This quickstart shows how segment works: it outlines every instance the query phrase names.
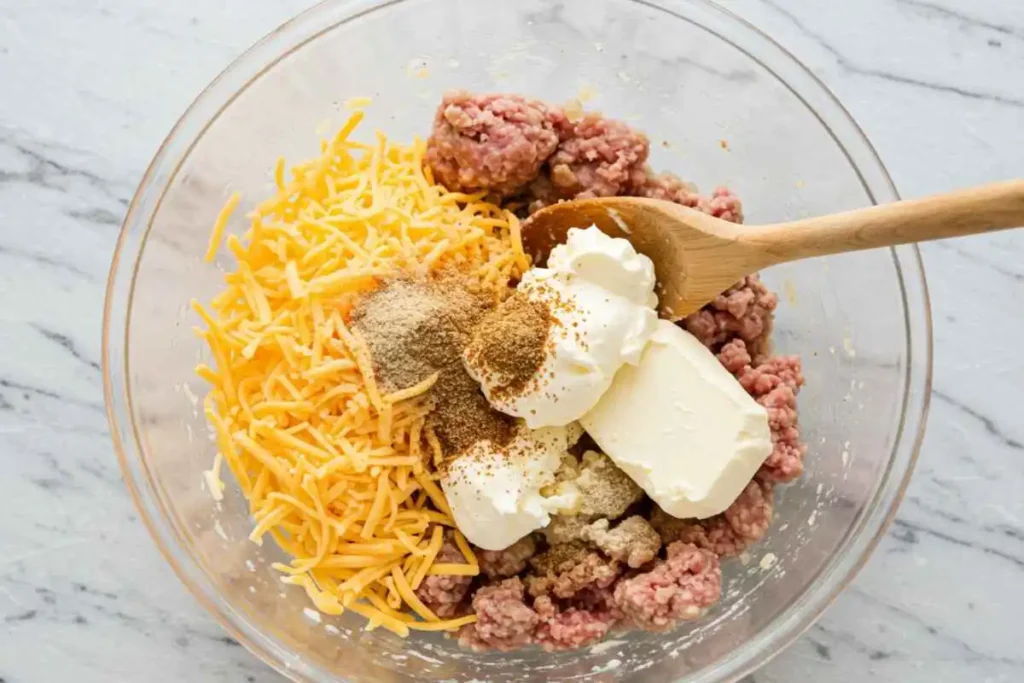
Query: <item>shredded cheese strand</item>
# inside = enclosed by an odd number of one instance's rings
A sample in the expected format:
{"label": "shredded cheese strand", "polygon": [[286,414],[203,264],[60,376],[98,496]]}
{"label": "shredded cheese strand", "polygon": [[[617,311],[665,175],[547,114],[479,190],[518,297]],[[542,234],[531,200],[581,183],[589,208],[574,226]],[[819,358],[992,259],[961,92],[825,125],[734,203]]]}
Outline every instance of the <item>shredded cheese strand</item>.
{"label": "shredded cheese strand", "polygon": [[241,194],[236,192],[228,200],[221,210],[217,217],[210,236],[208,248],[204,256],[205,262],[212,262],[215,258],[229,219],[241,200]]}
{"label": "shredded cheese strand", "polygon": [[433,404],[422,398],[438,379],[435,375],[414,386],[385,394],[377,384],[367,344],[347,322],[357,299],[389,276],[454,267],[462,270],[480,292],[498,298],[528,266],[515,216],[475,194],[453,193],[436,184],[423,162],[427,145],[418,139],[408,146],[393,144],[379,133],[372,145],[349,140],[365,114],[357,110],[333,139],[321,143],[321,157],[289,168],[281,158],[272,170],[277,193],[256,206],[244,235],[228,234],[228,221],[242,200],[234,193],[216,217],[205,258],[213,261],[223,241],[238,265],[224,276],[225,289],[205,305],[191,303],[205,327],[196,331],[209,348],[208,359],[195,370],[211,387],[203,407],[216,439],[217,456],[203,479],[215,499],[223,495],[222,464],[230,468],[256,522],[250,538],[259,545],[269,535],[291,558],[276,566],[285,582],[302,588],[318,611],[339,615],[347,608],[368,618],[367,628],[383,627],[403,636],[412,630],[454,630],[473,621],[474,617],[441,621],[414,593],[428,575],[478,575],[480,566],[464,538],[455,531],[455,539],[468,564],[435,563],[446,531],[456,528],[434,470],[441,446],[426,420]]}

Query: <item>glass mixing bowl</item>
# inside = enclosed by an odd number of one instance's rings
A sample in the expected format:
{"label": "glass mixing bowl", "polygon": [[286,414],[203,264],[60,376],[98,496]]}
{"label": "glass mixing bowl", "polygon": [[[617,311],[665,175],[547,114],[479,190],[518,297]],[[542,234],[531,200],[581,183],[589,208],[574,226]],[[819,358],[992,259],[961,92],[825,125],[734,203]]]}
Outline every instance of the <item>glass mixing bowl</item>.
{"label": "glass mixing bowl", "polygon": [[[702,0],[516,0],[340,0],[319,5],[278,29],[237,60],[192,105],[157,152],[128,211],[111,270],[104,320],[105,392],[115,446],[131,493],[163,554],[189,589],[239,642],[295,681],[527,680],[729,681],[755,669],[806,629],[864,563],[895,510],[912,470],[924,427],[930,383],[930,323],[925,280],[916,249],[903,247],[795,263],[764,274],[781,298],[775,340],[779,352],[802,354],[807,385],[800,397],[802,431],[809,447],[806,476],[779,492],[775,523],[764,541],[724,567],[723,600],[702,620],[663,634],[626,633],[598,646],[562,653],[473,654],[438,634],[401,639],[383,630],[364,632],[360,617],[326,618],[312,612],[301,589],[282,585],[270,564],[282,558],[277,547],[249,543],[250,520],[239,492],[229,484],[223,503],[215,504],[201,482],[215,454],[197,397],[206,390],[192,369],[207,353],[192,331],[191,297],[206,301],[220,288],[227,249],[214,266],[203,262],[210,227],[229,193],[241,191],[245,210],[272,192],[272,170],[279,154],[296,161],[317,153],[319,139],[348,116],[341,103],[354,95],[374,98],[362,135],[379,126],[397,140],[426,134],[443,89],[517,92],[561,103],[574,98],[649,133],[653,166],[695,181],[707,191],[721,182],[743,197],[750,223],[790,219],[895,200],[895,188],[863,133],[821,83],[770,39],[728,12]],[[229,230],[242,232],[244,209],[230,223]]]}

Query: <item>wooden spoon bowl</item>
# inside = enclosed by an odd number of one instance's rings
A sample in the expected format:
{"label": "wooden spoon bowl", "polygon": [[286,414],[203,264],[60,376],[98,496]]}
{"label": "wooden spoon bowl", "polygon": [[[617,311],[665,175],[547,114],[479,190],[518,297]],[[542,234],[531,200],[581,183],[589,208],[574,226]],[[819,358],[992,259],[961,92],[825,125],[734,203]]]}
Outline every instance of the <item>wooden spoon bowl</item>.
{"label": "wooden spoon bowl", "polygon": [[1024,225],[1024,180],[1015,180],[952,193],[791,222],[759,226],[738,225],[668,201],[630,197],[610,197],[563,202],[538,211],[522,224],[523,247],[536,264],[544,264],[551,249],[566,241],[569,229],[595,226],[608,235],[628,239],[637,251],[651,258],[656,271],[660,315],[674,321],[692,313],[745,276],[769,266],[798,259],[1000,230]]}

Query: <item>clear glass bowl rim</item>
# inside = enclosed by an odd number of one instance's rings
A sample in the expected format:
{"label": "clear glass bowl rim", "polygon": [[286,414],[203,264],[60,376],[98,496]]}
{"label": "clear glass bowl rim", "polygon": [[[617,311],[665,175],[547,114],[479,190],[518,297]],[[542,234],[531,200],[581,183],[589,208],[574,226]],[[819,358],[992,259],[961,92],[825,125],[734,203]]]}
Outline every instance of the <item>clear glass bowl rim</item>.
{"label": "clear glass bowl rim", "polygon": [[[119,233],[109,273],[104,304],[102,350],[104,398],[113,444],[129,492],[157,547],[184,585],[223,627],[246,648],[287,677],[297,681],[319,681],[337,673],[316,669],[252,626],[220,596],[198,563],[191,557],[156,492],[145,463],[138,428],[133,418],[128,363],[128,333],[133,291],[152,220],[178,168],[210,125],[249,85],[285,57],[341,23],[371,11],[398,4],[405,0],[325,0],[287,21],[236,58],[197,97],[167,135],[140,181]],[[887,468],[874,496],[829,563],[796,601],[757,638],[747,642],[693,681],[704,683],[737,680],[765,664],[808,629],[864,566],[897,511],[916,464],[925,431],[932,383],[932,327],[928,290],[920,253],[915,245],[892,249],[904,307],[907,350],[902,418]],[[853,158],[848,143],[861,145],[862,163],[871,164],[878,177],[873,188],[861,173],[865,191],[874,199],[898,200],[898,193],[882,161],[861,128],[827,86],[789,52],[754,25],[710,0],[627,0],[673,13],[671,6],[687,6],[717,17],[773,53],[773,58],[799,74],[805,87],[817,90],[815,107],[785,79],[734,41],[733,45],[774,73],[823,123],[859,174],[863,169]],[[847,145],[835,135],[837,125],[847,128]]]}

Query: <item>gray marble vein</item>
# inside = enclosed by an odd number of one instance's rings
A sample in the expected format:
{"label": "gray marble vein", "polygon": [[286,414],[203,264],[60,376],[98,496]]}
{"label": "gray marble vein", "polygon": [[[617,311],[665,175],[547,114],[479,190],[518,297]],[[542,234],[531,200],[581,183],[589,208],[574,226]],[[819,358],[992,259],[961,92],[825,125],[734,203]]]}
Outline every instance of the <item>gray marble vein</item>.
{"label": "gray marble vein", "polygon": [[[271,683],[284,680],[233,641],[185,591],[153,546],[124,488],[107,432],[99,366],[103,290],[117,231],[137,182],[163,137],[197,92],[245,47],[312,1],[101,0],[97,2],[0,0],[0,385],[0,683],[215,682]],[[1009,683],[1024,680],[1020,617],[1024,604],[1024,435],[1019,395],[1024,382],[1024,315],[1024,234],[1001,234],[928,245],[922,249],[934,307],[935,376],[931,418],[920,462],[901,509],[866,568],[808,633],[744,683],[847,682]],[[868,0],[826,3],[816,0],[722,0],[722,4],[762,28],[808,65],[833,89],[866,131],[906,197],[1024,174],[1024,3],[1016,0]],[[711,75],[743,81],[756,74],[716,72],[715,65],[690,61]]]}
{"label": "gray marble vein", "polygon": [[898,5],[912,9],[927,18],[939,18],[953,21],[961,27],[970,28],[979,28],[1020,39],[1024,39],[1024,27],[995,22],[972,14],[973,4],[964,5],[964,10],[959,10],[956,4],[944,5],[937,3],[918,0],[897,0]]}
{"label": "gray marble vein", "polygon": [[[972,99],[982,100],[1015,107],[1024,106],[1024,98],[1009,94],[984,90],[971,86],[953,84],[906,74],[878,67],[865,65],[858,58],[848,56],[847,52],[837,47],[816,32],[791,6],[797,4],[778,0],[762,0],[763,3],[788,20],[796,30],[803,34],[834,58],[839,67],[857,75],[879,79],[898,84],[911,86]],[[922,3],[901,2],[901,4],[930,9],[934,15],[949,16],[953,13],[933,5]],[[861,5],[861,11],[871,11]],[[1013,35],[1012,30],[1001,27]],[[816,20],[821,21],[820,14]]]}

